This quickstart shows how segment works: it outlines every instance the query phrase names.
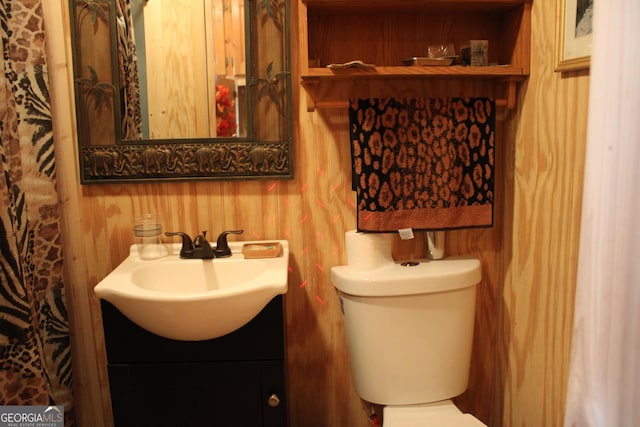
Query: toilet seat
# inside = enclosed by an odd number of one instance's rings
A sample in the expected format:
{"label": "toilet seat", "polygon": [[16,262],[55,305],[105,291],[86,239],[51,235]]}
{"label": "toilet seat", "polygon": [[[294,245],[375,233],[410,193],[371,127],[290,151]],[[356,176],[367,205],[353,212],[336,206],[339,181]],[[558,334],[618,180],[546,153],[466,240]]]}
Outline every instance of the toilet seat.
{"label": "toilet seat", "polygon": [[384,416],[383,427],[486,427],[486,425],[470,414],[464,414],[449,400],[423,405],[393,406],[386,406],[383,410]]}

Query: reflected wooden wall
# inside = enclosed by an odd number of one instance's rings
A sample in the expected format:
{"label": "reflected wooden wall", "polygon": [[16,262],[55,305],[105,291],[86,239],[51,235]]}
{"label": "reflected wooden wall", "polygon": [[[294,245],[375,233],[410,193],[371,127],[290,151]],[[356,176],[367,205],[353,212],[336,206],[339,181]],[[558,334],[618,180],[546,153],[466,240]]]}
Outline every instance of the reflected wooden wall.
{"label": "reflected wooden wall", "polygon": [[[342,321],[336,294],[329,281],[330,267],[345,262],[343,232],[355,227],[354,196],[351,192],[347,118],[346,111],[326,110],[307,113],[304,92],[296,86],[295,180],[287,181],[218,182],[79,186],[68,59],[68,28],[58,24],[65,21],[66,0],[43,2],[46,16],[59,183],[63,213],[67,287],[72,327],[75,398],[80,426],[110,426],[111,422],[100,314],[91,288],[125,258],[132,239],[130,218],[137,213],[154,209],[166,217],[165,228],[194,233],[206,228],[213,234],[223,229],[244,228],[244,239],[288,239],[291,244],[289,287],[286,302],[289,403],[291,427],[367,427],[368,409],[354,393],[346,357]],[[561,426],[568,362],[579,227],[589,74],[561,75],[553,72],[555,0],[534,0],[533,21],[531,76],[519,93],[517,110],[502,116],[496,227],[490,230],[458,231],[449,236],[450,253],[473,252],[482,258],[484,272],[479,300],[470,389],[457,402],[492,426]],[[421,256],[421,241],[395,245],[396,256]]]}

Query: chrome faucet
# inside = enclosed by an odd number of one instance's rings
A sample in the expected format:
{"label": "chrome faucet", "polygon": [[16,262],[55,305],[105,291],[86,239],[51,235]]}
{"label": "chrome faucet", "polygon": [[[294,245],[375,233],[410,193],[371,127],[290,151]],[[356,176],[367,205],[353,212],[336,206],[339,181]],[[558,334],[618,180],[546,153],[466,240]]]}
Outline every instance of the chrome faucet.
{"label": "chrome faucet", "polygon": [[244,230],[233,230],[229,231],[223,231],[218,237],[215,250],[206,239],[206,231],[204,231],[192,240],[189,235],[183,232],[164,232],[167,237],[175,236],[180,236],[182,239],[182,245],[179,256],[184,259],[210,259],[220,257],[227,257],[231,256],[231,251],[228,245],[227,238],[227,234],[241,234]]}

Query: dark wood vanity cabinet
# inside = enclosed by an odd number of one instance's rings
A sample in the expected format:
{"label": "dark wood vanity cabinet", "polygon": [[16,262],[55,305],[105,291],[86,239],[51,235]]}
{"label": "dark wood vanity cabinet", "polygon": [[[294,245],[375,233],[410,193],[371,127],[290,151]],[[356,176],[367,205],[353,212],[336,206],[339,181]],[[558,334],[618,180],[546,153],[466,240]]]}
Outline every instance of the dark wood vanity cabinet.
{"label": "dark wood vanity cabinet", "polygon": [[208,426],[217,427],[283,427],[287,425],[282,296],[278,296],[271,301],[256,318],[240,329],[223,337],[206,341],[178,341],[159,337],[135,325],[108,302],[101,300],[108,364],[108,368],[113,414],[116,427]]}

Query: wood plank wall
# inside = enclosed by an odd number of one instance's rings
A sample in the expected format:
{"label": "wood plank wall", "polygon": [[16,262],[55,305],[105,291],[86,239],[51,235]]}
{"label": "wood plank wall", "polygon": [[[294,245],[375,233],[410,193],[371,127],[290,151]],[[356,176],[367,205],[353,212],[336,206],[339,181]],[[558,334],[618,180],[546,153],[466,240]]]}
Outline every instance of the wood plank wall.
{"label": "wood plank wall", "polygon": [[[88,186],[79,185],[70,76],[67,0],[43,1],[52,89],[59,185],[63,218],[68,297],[72,330],[75,403],[80,426],[112,426],[100,312],[91,288],[125,258],[132,239],[130,218],[136,213],[151,210],[164,214],[166,228],[192,233],[206,228],[214,234],[223,229],[244,228],[244,239],[287,238],[291,244],[291,271],[286,306],[290,425],[294,427],[366,427],[369,408],[356,396],[351,383],[339,306],[329,279],[330,267],[345,262],[343,234],[355,226],[350,176],[347,116],[344,111],[326,110],[307,113],[304,91],[296,86],[295,179],[290,181],[185,183]],[[492,230],[454,232],[449,238],[450,253],[473,252],[483,259],[484,279],[479,296],[473,367],[469,391],[458,400],[460,406],[471,411],[491,426],[558,426],[562,424],[569,354],[579,228],[589,78],[587,71],[562,75],[553,71],[556,0],[535,0],[533,5],[531,75],[518,94],[518,108],[503,117],[500,159],[497,227]],[[395,246],[397,256],[420,256],[421,241]],[[298,46],[293,40],[294,65]]]}

